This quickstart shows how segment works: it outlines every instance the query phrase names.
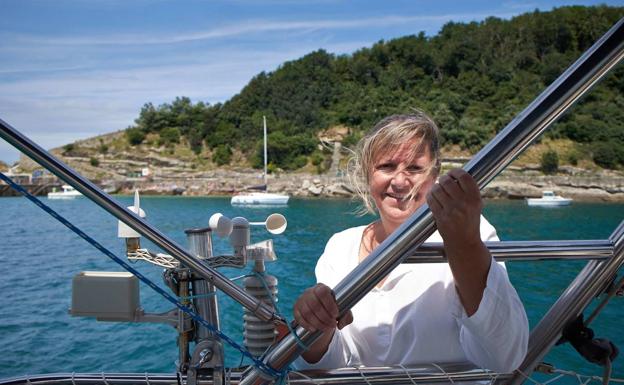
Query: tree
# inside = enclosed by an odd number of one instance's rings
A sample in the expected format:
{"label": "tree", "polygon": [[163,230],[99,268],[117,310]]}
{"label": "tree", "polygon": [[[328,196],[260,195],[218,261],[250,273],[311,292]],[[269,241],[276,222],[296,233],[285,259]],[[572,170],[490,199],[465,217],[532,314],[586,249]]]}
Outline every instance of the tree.
{"label": "tree", "polygon": [[172,145],[176,143],[179,143],[180,139],[180,130],[176,127],[170,127],[163,129],[160,133],[160,138],[161,144],[170,145]]}
{"label": "tree", "polygon": [[610,169],[615,169],[619,161],[618,146],[621,152],[622,143],[612,142],[599,142],[594,144],[593,149],[593,159],[596,164],[602,167]]}
{"label": "tree", "polygon": [[138,127],[131,127],[133,128],[128,128],[126,131],[126,136],[130,145],[134,146],[138,145],[142,143],[146,136],[144,132]]}
{"label": "tree", "polygon": [[552,150],[548,150],[542,154],[541,161],[541,169],[543,173],[548,174],[552,174],[557,172],[559,163],[558,155],[556,151]]}
{"label": "tree", "polygon": [[230,163],[231,159],[232,152],[230,147],[224,144],[217,146],[213,153],[212,157],[212,161],[216,163],[216,164],[220,166],[225,165]]}

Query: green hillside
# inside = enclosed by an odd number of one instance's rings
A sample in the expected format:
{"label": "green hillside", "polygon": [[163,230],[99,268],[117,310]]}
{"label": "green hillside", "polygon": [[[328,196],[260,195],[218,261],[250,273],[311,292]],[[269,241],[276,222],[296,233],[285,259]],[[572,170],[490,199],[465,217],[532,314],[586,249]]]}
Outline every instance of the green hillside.
{"label": "green hillside", "polygon": [[[318,150],[317,133],[337,125],[349,127],[349,133],[342,145],[351,145],[380,118],[393,113],[407,112],[414,106],[430,113],[441,126],[444,145],[472,152],[476,151],[503,127],[619,19],[624,16],[624,8],[575,6],[556,9],[550,12],[537,11],[506,20],[491,17],[482,22],[446,24],[436,36],[428,37],[421,33],[378,43],[349,55],[334,55],[323,50],[313,52],[297,60],[285,63],[273,72],[257,74],[239,94],[222,104],[211,105],[181,97],[160,106],[144,105],[135,123],[125,134],[132,146],[146,142],[152,145],[173,146],[182,140],[197,154],[208,152],[214,162],[220,165],[229,163],[233,152],[242,153],[252,165],[259,166],[262,116],[266,114],[269,127],[269,157],[276,166],[285,169],[296,169],[310,162],[320,165],[330,155]],[[571,164],[586,160],[607,168],[621,168],[624,164],[624,69],[621,64],[604,82],[549,131],[546,138],[574,143],[559,158]]]}

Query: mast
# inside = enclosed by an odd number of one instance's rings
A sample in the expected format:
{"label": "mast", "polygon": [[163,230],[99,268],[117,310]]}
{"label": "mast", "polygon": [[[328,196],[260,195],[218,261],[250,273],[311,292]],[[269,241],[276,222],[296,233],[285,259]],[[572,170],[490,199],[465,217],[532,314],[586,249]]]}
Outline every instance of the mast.
{"label": "mast", "polygon": [[268,190],[267,181],[267,133],[266,116],[263,116],[263,124],[264,144],[264,171],[263,175],[264,179],[264,186],[265,184],[264,190],[266,191]]}

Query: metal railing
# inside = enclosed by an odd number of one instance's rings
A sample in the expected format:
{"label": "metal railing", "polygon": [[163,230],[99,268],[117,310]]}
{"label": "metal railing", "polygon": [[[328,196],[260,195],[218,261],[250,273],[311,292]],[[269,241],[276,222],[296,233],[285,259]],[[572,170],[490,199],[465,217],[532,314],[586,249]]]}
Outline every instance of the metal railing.
{"label": "metal railing", "polygon": [[[624,18],[612,28],[506,127],[464,167],[476,180],[481,189],[485,186],[612,68],[624,58]],[[531,333],[528,354],[521,368],[525,372],[531,372],[545,353],[556,341],[565,323],[579,314],[624,262],[624,223],[622,223],[608,240],[590,241],[518,242],[489,243],[488,246],[497,259],[575,259],[588,258],[592,259],[553,306]],[[268,306],[246,293],[218,272],[203,263],[148,223],[120,205],[93,184],[18,132],[0,119],[0,136],[22,152],[36,161],[117,218],[150,240],[245,307],[255,312],[260,319],[276,322],[283,322]],[[435,231],[433,216],[426,205],[418,210],[368,257],[335,287],[336,299],[342,316],[393,269],[401,263],[444,262],[444,257],[440,245],[419,246]],[[309,345],[320,335],[297,327],[295,332],[298,336],[288,335],[264,357],[264,362],[280,371],[294,360],[301,351],[297,339]],[[240,378],[240,384],[261,384],[273,379],[253,367]],[[524,378],[507,374],[497,378],[517,384]],[[468,380],[462,373],[452,378],[448,373],[441,379]],[[481,379],[491,379],[492,374],[481,374]],[[345,383],[338,380],[326,383]],[[428,381],[438,381],[428,376]],[[390,380],[384,383],[397,383]]]}
{"label": "metal railing", "polygon": [[[495,137],[464,166],[464,170],[471,174],[481,189],[508,165],[610,70],[624,58],[624,19],[621,19]],[[435,223],[429,208],[425,205],[419,209],[335,287],[336,300],[341,317],[345,313],[406,258],[413,253],[435,230]],[[296,336],[290,334],[280,341],[264,358],[265,363],[278,370],[285,368],[302,353],[301,342],[308,346],[320,336],[322,332],[310,332],[299,326],[295,330]],[[249,385],[256,385],[268,382],[272,378],[253,367],[240,384]]]}
{"label": "metal railing", "polygon": [[[533,241],[516,241],[484,242],[493,258],[500,261],[558,260],[604,260],[614,255],[614,244],[611,239],[603,240]],[[406,257],[403,263],[434,263],[447,262],[442,243],[423,243],[413,255]]]}
{"label": "metal railing", "polygon": [[215,269],[208,266],[150,224],[131,211],[122,206],[93,183],[59,160],[5,122],[0,119],[0,136],[16,148],[44,167],[115,217],[141,234],[212,284],[246,308],[255,313],[257,317],[265,321],[278,322],[284,322],[268,305],[249,294]]}

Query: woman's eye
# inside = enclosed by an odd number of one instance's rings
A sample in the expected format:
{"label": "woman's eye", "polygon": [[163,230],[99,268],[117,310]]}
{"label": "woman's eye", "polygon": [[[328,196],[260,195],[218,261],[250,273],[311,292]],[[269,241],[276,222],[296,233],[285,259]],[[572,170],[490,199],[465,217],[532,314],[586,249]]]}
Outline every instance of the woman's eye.
{"label": "woman's eye", "polygon": [[410,173],[414,174],[418,174],[423,172],[424,170],[424,168],[420,166],[408,166],[406,170]]}
{"label": "woman's eye", "polygon": [[389,171],[394,169],[395,167],[393,164],[389,163],[383,163],[376,166],[376,169],[383,171]]}

